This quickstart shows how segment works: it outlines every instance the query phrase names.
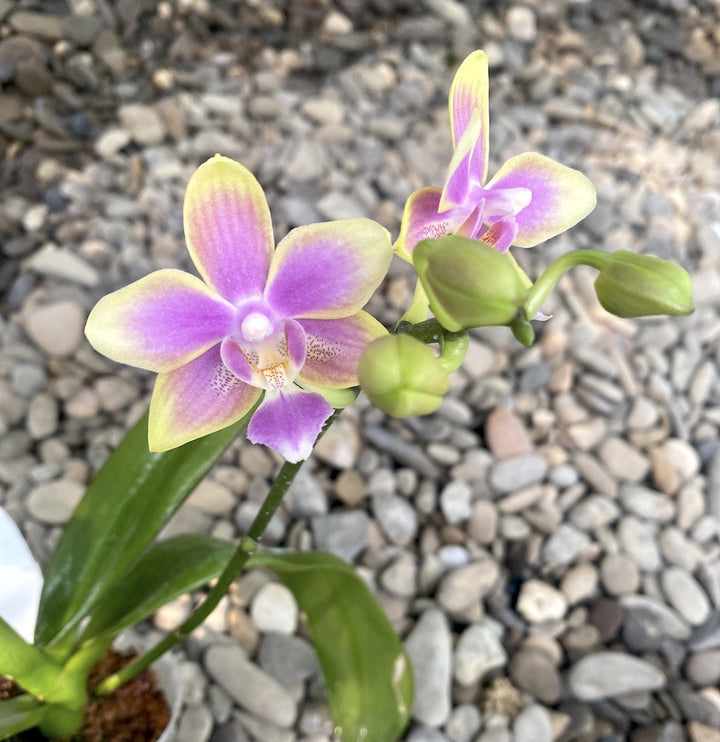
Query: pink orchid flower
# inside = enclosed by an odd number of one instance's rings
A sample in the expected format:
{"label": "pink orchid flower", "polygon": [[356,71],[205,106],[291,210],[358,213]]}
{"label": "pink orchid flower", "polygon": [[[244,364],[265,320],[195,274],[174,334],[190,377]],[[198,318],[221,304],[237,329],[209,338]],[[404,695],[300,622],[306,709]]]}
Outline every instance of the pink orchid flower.
{"label": "pink orchid flower", "polygon": [[451,85],[449,105],[454,151],[444,188],[424,187],[411,194],[406,204],[396,250],[408,260],[415,245],[423,239],[437,239],[452,233],[484,241],[504,253],[511,245],[531,247],[568,229],[592,211],[597,200],[593,184],[581,173],[538,153],[523,153],[508,160],[487,184],[489,115],[488,110],[488,63],[486,54],[478,50],[469,55],[460,66]]}
{"label": "pink orchid flower", "polygon": [[157,372],[149,419],[149,446],[152,451],[168,450],[232,424],[247,413],[265,391],[264,398],[247,427],[249,440],[275,448],[287,461],[296,462],[308,457],[321,428],[334,409],[320,393],[306,389],[343,389],[356,385],[359,357],[369,342],[387,332],[381,324],[361,309],[385,276],[393,252],[387,231],[369,219],[352,219],[300,227],[287,234],[274,251],[270,214],[262,188],[252,174],[239,163],[217,155],[199,167],[189,181],[184,204],[184,226],[188,250],[202,279],[176,269],[159,270],[101,299],[88,318],[85,334],[95,349],[114,360]]}

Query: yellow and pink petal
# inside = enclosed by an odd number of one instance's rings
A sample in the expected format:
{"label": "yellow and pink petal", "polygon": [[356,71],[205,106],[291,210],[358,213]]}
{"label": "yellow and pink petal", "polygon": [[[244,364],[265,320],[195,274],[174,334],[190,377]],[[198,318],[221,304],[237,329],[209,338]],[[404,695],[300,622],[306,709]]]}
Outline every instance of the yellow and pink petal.
{"label": "yellow and pink petal", "polygon": [[274,243],[269,209],[261,186],[252,174],[241,164],[217,154],[198,168],[188,183],[183,210],[185,234],[188,250],[201,276],[224,298],[235,304],[243,300],[261,297],[266,281]]}
{"label": "yellow and pink petal", "polygon": [[478,50],[469,55],[460,66],[451,85],[449,99],[450,120],[454,147],[458,146],[473,116],[478,110],[479,124],[477,138],[477,163],[480,182],[484,182],[488,164],[489,118],[489,85],[488,60],[484,51]]}
{"label": "yellow and pink petal", "polygon": [[273,257],[264,299],[278,316],[298,318],[302,317],[327,319],[345,317],[355,313],[365,304],[385,276],[392,257],[392,248],[387,230],[369,219],[357,218],[299,227],[290,232],[279,244]]}
{"label": "yellow and pink petal", "polygon": [[531,247],[568,229],[585,217],[594,209],[596,202],[595,188],[585,175],[543,155],[535,153],[525,153],[515,156],[506,162],[485,188],[490,191],[501,189],[526,188],[532,192],[531,202],[515,215],[518,231],[513,244],[520,247]]}
{"label": "yellow and pink petal", "polygon": [[90,313],[85,329],[85,333],[91,345],[99,352],[115,361],[157,372],[167,372],[180,367],[203,353],[222,339],[232,329],[234,308],[210,289],[196,276],[174,269],[164,269],[150,274],[131,284],[102,298]]}
{"label": "yellow and pink petal", "polygon": [[280,453],[288,462],[296,463],[309,457],[315,442],[324,424],[333,412],[333,407],[319,394],[303,390],[294,385],[278,391],[268,391],[262,403],[254,414],[248,427],[248,438],[253,443],[267,445]]}
{"label": "yellow and pink petal", "polygon": [[449,166],[445,184],[442,190],[439,206],[439,210],[443,212],[453,207],[469,205],[477,192],[483,192],[481,187],[484,180],[486,165],[483,160],[482,144],[480,140],[481,132],[481,113],[476,109],[473,114],[469,123],[456,147]]}
{"label": "yellow and pink petal", "polygon": [[335,389],[342,389],[358,384],[358,366],[360,356],[371,341],[387,334],[387,330],[373,317],[363,310],[350,317],[333,320],[299,320],[299,324],[303,327],[307,338],[307,350],[305,362],[298,376],[299,384],[304,382],[316,387]]}
{"label": "yellow and pink petal", "polygon": [[158,376],[151,400],[148,427],[149,450],[156,452],[166,451],[224,428],[236,422],[251,410],[263,392],[245,383],[231,373],[222,362],[220,355],[220,346],[216,345],[204,354],[178,369]]}
{"label": "yellow and pink petal", "polygon": [[441,195],[441,189],[433,187],[424,187],[413,192],[408,198],[405,205],[399,236],[395,244],[395,250],[403,257],[409,260],[416,243],[426,239],[439,239],[454,232],[465,220],[460,212],[452,209],[442,213],[438,212]]}

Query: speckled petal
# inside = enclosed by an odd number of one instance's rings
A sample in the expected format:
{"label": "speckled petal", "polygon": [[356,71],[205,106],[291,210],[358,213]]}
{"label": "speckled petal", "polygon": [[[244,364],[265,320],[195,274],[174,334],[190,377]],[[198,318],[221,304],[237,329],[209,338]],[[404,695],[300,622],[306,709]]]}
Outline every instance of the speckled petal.
{"label": "speckled petal", "polygon": [[596,202],[595,188],[584,174],[537,153],[523,153],[508,160],[487,186],[488,190],[512,188],[528,188],[532,193],[532,199],[528,205],[514,216],[518,226],[518,232],[513,244],[520,247],[531,247],[568,229],[586,216],[594,209]]}
{"label": "speckled petal", "polygon": [[273,248],[273,237],[270,215],[263,190],[253,175],[239,163],[217,154],[198,168],[188,182],[183,211],[185,235],[189,252],[201,276],[222,296],[232,303],[261,296],[266,280]]}
{"label": "speckled petal", "polygon": [[265,299],[278,316],[331,319],[349,316],[358,311],[368,300],[386,274],[393,253],[387,230],[369,219],[358,218],[299,227],[290,232],[278,245],[271,265]]}
{"label": "speckled petal", "polygon": [[491,224],[479,239],[483,242],[494,247],[500,252],[506,252],[514,241],[518,231],[518,227],[514,218],[510,217],[507,219],[503,219]]}
{"label": "speckled petal", "polygon": [[164,269],[150,274],[131,284],[102,298],[90,313],[85,330],[88,340],[97,351],[116,361],[157,372],[171,371],[199,356],[228,333],[232,325],[234,309],[195,276],[175,269]]}
{"label": "speckled petal", "polygon": [[459,210],[450,210],[442,214],[438,212],[441,195],[441,189],[432,187],[426,187],[417,190],[410,195],[406,202],[401,225],[400,233],[395,244],[395,249],[404,259],[409,259],[416,244],[425,239],[439,239],[455,231],[465,220]]}
{"label": "speckled petal", "polygon": [[454,146],[460,141],[472,117],[475,110],[479,111],[480,124],[477,147],[478,176],[481,183],[484,182],[487,170],[488,158],[489,114],[489,81],[487,56],[483,51],[479,50],[472,53],[463,61],[452,82],[449,98],[450,119]]}
{"label": "speckled petal", "polygon": [[362,311],[350,317],[334,320],[299,320],[307,336],[307,351],[305,363],[298,377],[299,382],[306,382],[314,386],[333,389],[342,389],[358,384],[357,371],[360,356],[370,342],[376,338],[387,334],[387,330],[375,318]]}
{"label": "speckled petal", "polygon": [[279,391],[268,391],[263,402],[253,416],[248,427],[248,437],[251,442],[266,445],[278,451],[288,462],[295,463],[310,457],[315,442],[325,422],[333,412],[333,407],[319,394],[302,390],[295,385]]}
{"label": "speckled petal", "polygon": [[220,346],[216,345],[201,356],[178,369],[158,376],[151,400],[149,419],[149,449],[156,452],[168,450],[231,425],[248,412],[258,400],[263,391],[245,383],[232,374],[223,364],[220,355]]}

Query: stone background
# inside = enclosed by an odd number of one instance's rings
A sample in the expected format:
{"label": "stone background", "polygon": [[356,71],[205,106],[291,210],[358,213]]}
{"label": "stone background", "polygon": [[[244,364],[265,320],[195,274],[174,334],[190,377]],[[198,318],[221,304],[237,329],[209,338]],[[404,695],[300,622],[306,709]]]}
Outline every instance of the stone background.
{"label": "stone background", "polygon": [[[21,525],[38,559],[45,561],[86,484],[146,405],[153,375],[112,364],[92,351],[81,335],[85,317],[99,297],[159,267],[190,267],[182,239],[181,207],[185,184],[196,166],[217,151],[243,161],[266,188],[278,238],[295,225],[356,215],[373,217],[397,234],[404,200],[417,186],[441,184],[451,151],[446,102],[453,71],[468,52],[483,47],[491,58],[491,172],[510,156],[530,148],[582,169],[598,187],[598,207],[580,226],[519,258],[532,276],[568,248],[631,249],[681,261],[693,277],[696,311],[690,318],[625,321],[608,316],[594,299],[589,268],[564,277],[544,309],[553,315],[530,350],[519,346],[504,328],[474,332],[468,357],[440,411],[428,419],[392,421],[360,399],[330,431],[302,472],[268,534],[267,543],[328,549],[354,562],[406,642],[416,665],[418,699],[407,738],[413,742],[543,742],[547,740],[720,741],[720,390],[716,371],[720,346],[720,6],[716,0],[461,2],[454,0],[165,0],[76,0],[43,2],[0,0],[0,305],[0,502]],[[292,595],[265,575],[254,571],[240,578],[229,596],[183,648],[188,693],[179,742],[327,742],[333,736],[312,649]],[[170,523],[165,534],[192,530],[234,538],[249,524],[279,461],[265,450],[239,440]],[[412,288],[406,268],[398,262],[370,308],[389,324],[403,311]],[[147,630],[171,628],[192,609],[189,596],[160,611]]]}

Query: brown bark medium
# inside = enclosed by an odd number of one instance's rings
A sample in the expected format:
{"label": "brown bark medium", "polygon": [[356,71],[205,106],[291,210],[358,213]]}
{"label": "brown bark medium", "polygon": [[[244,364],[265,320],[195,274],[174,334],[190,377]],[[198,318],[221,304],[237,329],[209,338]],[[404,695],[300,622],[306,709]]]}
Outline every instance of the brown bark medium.
{"label": "brown bark medium", "polygon": [[[148,668],[109,696],[98,698],[92,698],[86,710],[86,723],[82,730],[71,738],[69,742],[153,742],[158,739],[170,720],[170,711],[159,687],[155,673]],[[119,653],[110,649],[93,668],[88,681],[89,690],[104,678],[120,669],[134,659],[133,655]],[[0,700],[18,695],[22,692],[10,679],[0,676]],[[16,738],[17,742],[45,742],[45,738],[36,729],[23,733]],[[51,742],[64,742],[59,739]]]}

